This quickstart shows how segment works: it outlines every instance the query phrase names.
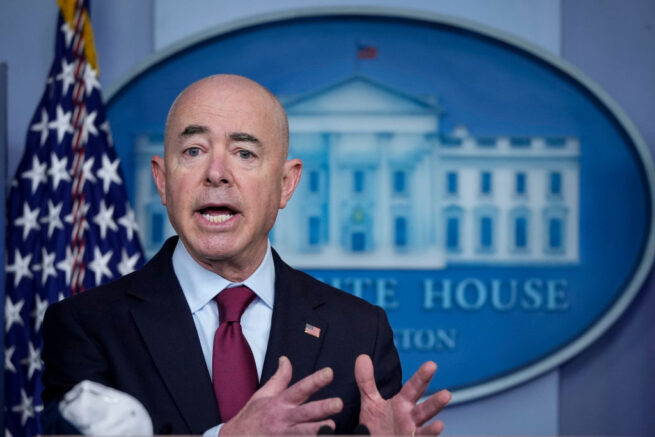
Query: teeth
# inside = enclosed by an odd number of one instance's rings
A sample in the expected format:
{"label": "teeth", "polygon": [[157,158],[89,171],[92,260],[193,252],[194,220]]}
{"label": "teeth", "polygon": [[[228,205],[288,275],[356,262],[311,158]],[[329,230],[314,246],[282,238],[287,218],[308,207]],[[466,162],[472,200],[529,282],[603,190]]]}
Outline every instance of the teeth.
{"label": "teeth", "polygon": [[222,214],[216,215],[202,214],[203,217],[209,221],[213,223],[219,224],[224,222],[228,220],[233,217],[233,214]]}

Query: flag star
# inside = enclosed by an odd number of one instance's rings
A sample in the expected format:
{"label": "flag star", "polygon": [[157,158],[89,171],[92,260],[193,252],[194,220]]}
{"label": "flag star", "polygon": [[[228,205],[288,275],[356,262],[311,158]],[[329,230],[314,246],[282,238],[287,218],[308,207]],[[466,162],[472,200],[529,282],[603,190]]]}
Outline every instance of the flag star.
{"label": "flag star", "polygon": [[67,162],[69,158],[65,157],[60,160],[57,156],[55,152],[52,152],[51,157],[51,163],[50,167],[46,173],[53,178],[53,184],[55,191],[58,187],[59,183],[63,180],[67,181],[71,181],[70,175],[67,170]]}
{"label": "flag star", "polygon": [[113,218],[114,209],[114,205],[107,208],[104,198],[101,202],[99,211],[97,215],[93,217],[93,222],[100,227],[100,232],[101,238],[105,239],[107,232],[108,227],[113,231],[117,231],[118,227],[115,222]]}
{"label": "flag star", "polygon": [[23,258],[18,249],[15,249],[14,264],[6,265],[5,272],[14,274],[14,287],[17,287],[23,277],[33,278],[32,273],[29,268],[33,254],[29,253]]}
{"label": "flag star", "polygon": [[59,302],[65,299],[66,296],[65,296],[63,292],[60,292],[58,295],[58,302]]}
{"label": "flag star", "polygon": [[48,201],[48,216],[40,219],[41,223],[48,223],[48,238],[51,238],[52,234],[55,229],[59,229],[63,230],[64,228],[63,224],[60,217],[61,213],[61,210],[63,206],[63,201],[56,205],[55,206],[49,198]]}
{"label": "flag star", "polygon": [[5,349],[4,369],[13,373],[16,373],[16,369],[12,361],[12,358],[16,347],[12,345],[11,347]]}
{"label": "flag star", "polygon": [[90,114],[86,114],[84,119],[84,123],[82,129],[82,133],[81,140],[83,144],[87,144],[88,140],[89,133],[97,137],[98,133],[95,124],[95,119],[97,115],[97,111],[94,111]]}
{"label": "flag star", "polygon": [[28,397],[24,389],[21,388],[21,404],[12,407],[12,412],[21,413],[21,423],[23,427],[28,419],[35,417],[35,412],[33,404],[32,397]]}
{"label": "flag star", "polygon": [[33,375],[36,370],[41,371],[43,367],[40,355],[40,350],[34,347],[31,341],[28,344],[28,355],[25,359],[21,360],[21,364],[24,364],[28,366],[28,379],[32,379]]}
{"label": "flag star", "polygon": [[39,294],[36,294],[35,299],[35,306],[33,311],[31,314],[35,321],[35,332],[38,332],[42,324],[45,313],[48,307],[49,303],[47,299],[42,300]]}
{"label": "flag star", "polygon": [[103,192],[107,193],[112,182],[114,182],[119,185],[123,183],[122,182],[118,174],[119,159],[117,157],[113,163],[112,163],[107,155],[103,153],[102,160],[102,164],[101,168],[97,172],[97,177],[103,180]]}
{"label": "flag star", "polygon": [[66,246],[66,253],[65,258],[56,264],[57,268],[65,273],[65,281],[67,286],[70,285],[71,276],[74,262],[74,258],[70,246]]}
{"label": "flag star", "polygon": [[135,215],[133,211],[127,203],[126,208],[126,214],[118,219],[118,223],[125,228],[127,234],[128,240],[132,240],[134,234],[138,229],[138,227],[135,219]]}
{"label": "flag star", "polygon": [[76,64],[75,60],[69,65],[64,57],[62,60],[62,69],[61,73],[56,76],[56,79],[62,81],[63,95],[66,96],[68,91],[69,86],[73,85],[75,80],[74,74]]}
{"label": "flag star", "polygon": [[25,240],[29,234],[32,229],[37,230],[41,229],[38,223],[38,216],[41,208],[35,208],[34,210],[30,210],[29,205],[26,201],[23,205],[23,215],[15,219],[14,224],[18,226],[23,226],[23,240]]}
{"label": "flag star", "polygon": [[94,183],[97,181],[93,173],[92,168],[94,164],[94,157],[91,157],[83,163],[83,184],[87,181]]}
{"label": "flag star", "polygon": [[55,269],[54,264],[56,253],[49,254],[46,248],[42,246],[42,260],[41,264],[33,267],[35,271],[42,271],[42,285],[45,285],[49,276],[57,277],[57,273]]}
{"label": "flag star", "polygon": [[74,31],[70,26],[66,20],[63,25],[62,25],[60,29],[64,33],[65,43],[67,47],[69,46],[72,40],[74,35]]}
{"label": "flag star", "polygon": [[41,163],[36,155],[33,156],[32,168],[22,173],[21,176],[31,180],[31,189],[33,195],[41,182],[47,182],[46,169],[47,164],[45,162]]}
{"label": "flag star", "polygon": [[58,105],[56,109],[56,120],[52,121],[48,124],[50,129],[57,129],[57,141],[60,145],[66,133],[73,133],[73,128],[71,124],[71,120],[72,112],[65,112],[61,106],[62,105]]}
{"label": "flag star", "polygon": [[5,303],[5,324],[6,332],[8,332],[15,322],[16,323],[22,326],[23,325],[23,320],[20,314],[25,302],[24,300],[19,300],[15,305],[7,295]]}
{"label": "flag star", "polygon": [[100,84],[97,78],[97,71],[92,68],[87,62],[85,68],[84,74],[84,78],[85,88],[87,96],[88,96],[92,93],[94,88],[100,89]]}
{"label": "flag star", "polygon": [[111,279],[112,274],[108,267],[108,263],[114,251],[110,250],[105,254],[103,255],[99,248],[96,245],[94,248],[94,258],[89,265],[89,268],[94,272],[95,276],[95,285],[100,285],[101,281],[103,275]]}
{"label": "flag star", "polygon": [[125,275],[134,271],[139,258],[140,254],[137,252],[130,257],[129,258],[126,251],[124,247],[122,250],[121,262],[117,266],[118,271],[121,275]]}
{"label": "flag star", "polygon": [[110,121],[106,120],[100,125],[100,129],[105,133],[107,137],[107,141],[110,147],[113,147],[113,136],[112,138],[109,122]]}
{"label": "flag star", "polygon": [[45,108],[42,108],[41,115],[41,120],[37,123],[33,124],[30,128],[31,131],[35,131],[40,133],[40,146],[43,146],[48,136],[49,132],[49,126],[48,128],[49,123],[48,114]]}

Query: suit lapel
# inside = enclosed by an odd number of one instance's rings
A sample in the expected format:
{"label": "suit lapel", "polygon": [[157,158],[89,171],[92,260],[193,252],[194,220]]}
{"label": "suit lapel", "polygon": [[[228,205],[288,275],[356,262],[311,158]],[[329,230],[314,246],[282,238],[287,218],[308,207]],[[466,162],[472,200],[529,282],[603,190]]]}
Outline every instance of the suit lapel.
{"label": "suit lapel", "polygon": [[[316,363],[323,341],[328,329],[328,324],[326,320],[318,316],[316,309],[325,303],[322,297],[312,293],[313,290],[308,290],[303,288],[304,281],[302,275],[284,263],[274,250],[273,253],[276,275],[274,305],[270,334],[262,374],[260,385],[264,384],[275,372],[278,366],[278,358],[283,355],[289,358],[293,367],[292,383],[310,374],[316,370]],[[320,332],[313,330],[314,335],[305,332],[306,328],[316,327]]]}
{"label": "suit lapel", "polygon": [[149,352],[165,384],[187,425],[191,434],[199,434],[221,422],[210,376],[207,369],[192,316],[173,270],[171,259],[176,240],[167,243],[146,268],[151,270],[148,274],[152,281],[148,289],[134,290],[130,293],[143,301],[133,307],[132,314]]}

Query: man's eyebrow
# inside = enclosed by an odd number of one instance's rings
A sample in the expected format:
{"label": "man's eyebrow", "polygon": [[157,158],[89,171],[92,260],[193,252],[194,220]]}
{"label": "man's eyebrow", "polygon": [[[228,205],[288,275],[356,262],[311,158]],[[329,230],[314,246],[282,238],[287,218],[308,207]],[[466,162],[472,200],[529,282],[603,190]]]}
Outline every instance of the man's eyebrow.
{"label": "man's eyebrow", "polygon": [[255,145],[261,145],[261,143],[259,139],[252,135],[247,133],[239,132],[235,132],[237,133],[232,133],[228,136],[232,141],[239,142],[247,142],[252,143]]}
{"label": "man's eyebrow", "polygon": [[180,133],[180,137],[187,137],[198,134],[202,134],[207,133],[209,132],[209,128],[207,126],[199,125],[189,125],[185,127],[185,129]]}

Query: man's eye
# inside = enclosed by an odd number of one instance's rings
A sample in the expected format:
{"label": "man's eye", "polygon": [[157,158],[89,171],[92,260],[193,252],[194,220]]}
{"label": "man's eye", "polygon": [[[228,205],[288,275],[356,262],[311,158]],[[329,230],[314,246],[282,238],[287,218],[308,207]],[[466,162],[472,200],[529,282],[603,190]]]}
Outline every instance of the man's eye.
{"label": "man's eye", "polygon": [[186,150],[186,154],[192,157],[195,157],[199,155],[200,151],[201,150],[197,147],[193,147]]}
{"label": "man's eye", "polygon": [[249,159],[253,157],[254,156],[253,153],[247,150],[239,150],[238,153],[239,157],[243,159]]}

